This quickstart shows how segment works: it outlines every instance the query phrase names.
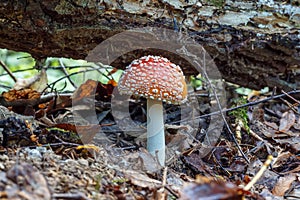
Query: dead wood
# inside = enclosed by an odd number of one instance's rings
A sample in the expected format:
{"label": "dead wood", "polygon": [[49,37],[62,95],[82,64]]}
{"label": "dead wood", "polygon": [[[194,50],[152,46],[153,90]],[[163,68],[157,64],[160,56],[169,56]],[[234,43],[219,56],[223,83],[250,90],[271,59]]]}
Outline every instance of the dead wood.
{"label": "dead wood", "polygon": [[[204,47],[214,60],[224,79],[245,86],[258,89],[265,86],[272,87],[276,86],[287,91],[300,87],[300,71],[299,62],[300,58],[299,16],[298,10],[289,12],[285,8],[286,4],[277,1],[274,5],[260,5],[256,3],[244,1],[238,1],[223,3],[219,5],[214,5],[192,0],[188,1],[168,0],[121,1],[115,0],[111,1],[85,0],[36,0],[21,0],[11,1],[0,1],[0,48],[29,52],[34,58],[41,59],[49,56],[68,57],[79,59],[84,59],[92,49],[106,39],[120,32],[134,28],[148,27],[167,28],[171,30],[184,32]],[[103,64],[111,64],[119,68],[124,68],[132,59],[148,53],[160,54],[169,58],[174,62],[182,65],[186,75],[198,73],[187,61],[183,61],[180,57],[155,49],[149,49],[145,51],[134,51],[122,56],[117,59]],[[283,9],[285,13],[274,10],[276,6]],[[292,1],[291,7],[297,7],[297,1]]]}

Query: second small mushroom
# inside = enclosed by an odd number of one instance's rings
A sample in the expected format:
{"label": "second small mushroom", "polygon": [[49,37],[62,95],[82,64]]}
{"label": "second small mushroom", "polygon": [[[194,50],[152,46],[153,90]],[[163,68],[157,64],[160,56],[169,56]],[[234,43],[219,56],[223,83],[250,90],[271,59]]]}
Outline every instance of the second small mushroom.
{"label": "second small mushroom", "polygon": [[150,56],[145,56],[133,61],[126,69],[121,77],[118,85],[119,93],[121,94],[132,95],[136,97],[145,97],[147,100],[147,150],[153,155],[158,158],[159,163],[163,166],[165,165],[165,137],[164,130],[163,107],[162,101],[171,104],[180,104],[187,100],[187,88],[184,75],[180,67],[175,64],[170,62],[167,58],[149,55]]}

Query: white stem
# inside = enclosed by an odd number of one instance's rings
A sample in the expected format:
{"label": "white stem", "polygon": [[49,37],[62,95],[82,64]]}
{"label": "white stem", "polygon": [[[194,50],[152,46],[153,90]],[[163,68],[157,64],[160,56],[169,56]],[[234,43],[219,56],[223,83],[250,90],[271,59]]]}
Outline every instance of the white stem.
{"label": "white stem", "polygon": [[155,100],[149,99],[147,101],[147,148],[149,152],[153,155],[158,158],[159,163],[163,166],[165,165],[165,142],[164,127],[163,112],[163,108],[162,103],[163,102]]}

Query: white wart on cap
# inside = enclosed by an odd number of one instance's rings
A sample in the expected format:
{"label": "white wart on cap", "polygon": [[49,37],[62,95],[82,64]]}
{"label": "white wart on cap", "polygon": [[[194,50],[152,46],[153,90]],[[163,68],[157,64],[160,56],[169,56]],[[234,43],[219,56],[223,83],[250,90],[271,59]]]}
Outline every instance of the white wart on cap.
{"label": "white wart on cap", "polygon": [[175,104],[183,103],[187,98],[187,88],[184,75],[181,69],[178,65],[171,63],[168,59],[158,56],[145,56],[133,61],[126,69],[120,79],[118,86],[119,92],[120,94],[131,95],[148,98],[165,102]]}

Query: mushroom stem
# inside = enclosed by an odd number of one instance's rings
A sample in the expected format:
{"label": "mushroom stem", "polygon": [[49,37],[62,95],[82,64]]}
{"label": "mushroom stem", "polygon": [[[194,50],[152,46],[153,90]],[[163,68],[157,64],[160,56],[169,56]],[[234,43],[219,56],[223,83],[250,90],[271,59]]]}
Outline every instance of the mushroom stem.
{"label": "mushroom stem", "polygon": [[159,163],[163,166],[165,165],[165,142],[164,125],[163,112],[163,108],[162,101],[155,100],[151,99],[147,99],[147,148],[149,152],[153,155],[158,158]]}

